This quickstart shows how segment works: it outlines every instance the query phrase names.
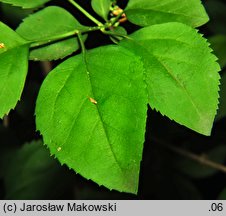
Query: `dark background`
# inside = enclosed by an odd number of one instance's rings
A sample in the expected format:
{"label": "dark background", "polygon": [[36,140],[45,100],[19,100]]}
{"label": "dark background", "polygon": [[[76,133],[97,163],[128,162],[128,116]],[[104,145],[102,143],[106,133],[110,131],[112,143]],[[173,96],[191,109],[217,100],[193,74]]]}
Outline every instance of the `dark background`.
{"label": "dark background", "polygon": [[[225,131],[226,119],[223,115],[215,121],[211,137],[206,137],[198,134],[172,121],[149,108],[147,121],[146,140],[144,144],[143,160],[141,164],[140,181],[138,196],[109,190],[83,178],[65,166],[61,167],[59,163],[54,158],[50,157],[48,151],[41,145],[41,150],[36,146],[35,148],[24,147],[24,143],[30,143],[34,140],[38,140],[42,138],[36,131],[35,124],[34,111],[36,98],[41,84],[49,70],[59,64],[61,61],[54,62],[30,62],[28,76],[21,100],[18,104],[15,110],[12,110],[7,118],[0,122],[0,198],[3,199],[220,199],[226,199],[226,174],[216,169],[213,169],[196,161],[191,160],[175,151],[179,149],[186,152],[191,152],[205,159],[208,158],[220,164],[226,165],[225,161],[226,157],[226,140]],[[218,35],[226,35],[226,2],[222,0],[204,0],[204,4],[210,17],[210,22],[199,29],[208,38]],[[18,26],[24,16],[32,12],[31,10],[23,10],[0,3],[0,19],[14,29]],[[102,45],[112,43],[110,39],[100,33],[95,32],[90,34],[86,44],[88,49]],[[68,9],[83,25],[91,25],[93,24],[67,3],[60,1],[52,1],[47,5],[58,5]],[[129,34],[139,28],[127,22],[124,26]],[[89,4],[85,1],[77,0],[77,2],[95,16],[94,12],[90,10]],[[124,3],[120,5],[122,8],[126,6],[126,1],[119,1]],[[223,77],[224,71],[224,67],[220,73]],[[177,149],[171,149],[172,145]],[[43,164],[40,164],[41,156]],[[226,109],[225,106],[220,109]],[[226,49],[226,46],[221,49]]]}

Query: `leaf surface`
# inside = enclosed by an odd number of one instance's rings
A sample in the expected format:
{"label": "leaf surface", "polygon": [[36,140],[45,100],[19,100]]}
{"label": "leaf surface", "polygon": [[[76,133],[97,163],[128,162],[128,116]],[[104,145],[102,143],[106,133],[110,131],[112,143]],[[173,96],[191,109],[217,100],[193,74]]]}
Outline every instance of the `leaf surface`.
{"label": "leaf surface", "polygon": [[151,107],[179,123],[204,135],[210,135],[211,129],[218,105],[219,76],[218,72],[220,68],[216,61],[217,58],[212,54],[207,42],[197,31],[186,25],[179,23],[167,23],[146,27],[132,34],[129,39],[121,40],[121,45],[125,47],[142,57],[145,69],[145,78],[147,85],[149,97],[149,103]]}
{"label": "leaf surface", "polygon": [[1,17],[4,17],[4,20],[7,20],[7,25],[10,26],[18,26],[25,17],[34,12],[35,9],[26,9],[19,7],[13,6],[9,4],[0,3],[1,5]]}
{"label": "leaf surface", "polygon": [[0,22],[0,33],[1,31],[0,38],[0,81],[1,79],[0,86],[0,119],[11,110],[10,109],[14,108],[17,102],[20,98],[24,85],[28,67],[28,54],[29,46],[28,42],[23,39],[7,26]]}
{"label": "leaf surface", "polygon": [[51,0],[0,0],[0,2],[7,3],[15,6],[19,6],[25,8],[35,8],[40,6],[50,1]]}
{"label": "leaf surface", "polygon": [[160,0],[162,1],[156,0],[130,0],[125,10],[129,21],[133,23],[141,26],[145,26],[169,22],[181,22],[185,24],[189,25],[193,27],[197,27],[202,25],[206,23],[209,19],[202,4],[200,0]]}
{"label": "leaf surface", "polygon": [[[30,60],[55,60],[61,58],[63,58],[68,55],[79,49],[79,45],[78,40],[75,36],[71,38],[65,40],[61,40],[56,42],[51,42],[51,38],[55,38],[68,33],[69,32],[76,30],[84,29],[85,27],[80,24],[71,14],[62,8],[54,6],[50,6],[40,11],[29,16],[29,17],[25,18],[16,31],[20,35],[27,40],[34,41],[50,41],[50,44],[31,50],[30,55]],[[84,35],[84,40],[86,37]]]}
{"label": "leaf surface", "polygon": [[92,0],[91,3],[93,10],[101,17],[105,20],[107,21],[108,18],[108,14],[110,9],[111,4],[111,0]]}
{"label": "leaf surface", "polygon": [[137,193],[140,164],[142,153],[144,138],[147,104],[147,96],[143,79],[143,65],[139,58],[122,47],[114,46],[107,46],[105,47],[97,48],[87,53],[86,61],[81,54],[68,59],[51,72],[42,85],[37,101],[36,110],[36,124],[44,138],[44,142],[48,145],[52,154],[55,154],[58,159],[83,176],[109,188],[127,192]]}

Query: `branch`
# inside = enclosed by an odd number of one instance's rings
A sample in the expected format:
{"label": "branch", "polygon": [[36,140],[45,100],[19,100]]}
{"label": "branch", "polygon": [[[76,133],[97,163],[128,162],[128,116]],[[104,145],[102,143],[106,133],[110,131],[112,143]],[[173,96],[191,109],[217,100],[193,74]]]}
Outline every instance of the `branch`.
{"label": "branch", "polygon": [[72,31],[64,33],[60,35],[56,35],[49,38],[45,38],[44,40],[40,41],[31,41],[31,45],[30,46],[31,48],[35,48],[40,46],[47,45],[51,43],[66,39],[77,35],[80,33],[85,33],[93,31],[100,30],[100,27],[96,27],[98,26],[95,27],[91,27],[83,28],[83,30],[80,30],[76,29]]}
{"label": "branch", "polygon": [[175,146],[166,144],[162,141],[155,138],[154,137],[153,141],[168,149],[173,152],[188,158],[197,162],[203,165],[205,165],[209,167],[213,168],[220,171],[224,173],[226,173],[226,166],[223,165],[210,160],[204,155],[197,155],[191,152]]}
{"label": "branch", "polygon": [[9,116],[7,115],[6,114],[3,118],[3,126],[6,128],[10,127],[9,126]]}

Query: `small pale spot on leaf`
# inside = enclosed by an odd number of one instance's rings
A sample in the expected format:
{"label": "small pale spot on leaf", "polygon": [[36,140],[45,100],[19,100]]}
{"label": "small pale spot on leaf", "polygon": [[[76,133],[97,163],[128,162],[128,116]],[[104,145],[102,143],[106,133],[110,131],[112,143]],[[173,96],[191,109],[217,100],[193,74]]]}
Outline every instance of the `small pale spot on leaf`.
{"label": "small pale spot on leaf", "polygon": [[0,43],[0,49],[3,48],[5,48],[5,44],[4,43]]}
{"label": "small pale spot on leaf", "polygon": [[89,99],[91,103],[95,104],[96,106],[97,102],[95,99],[94,99],[90,97]]}
{"label": "small pale spot on leaf", "polygon": [[62,150],[61,146],[60,148],[59,146],[57,149],[58,152]]}

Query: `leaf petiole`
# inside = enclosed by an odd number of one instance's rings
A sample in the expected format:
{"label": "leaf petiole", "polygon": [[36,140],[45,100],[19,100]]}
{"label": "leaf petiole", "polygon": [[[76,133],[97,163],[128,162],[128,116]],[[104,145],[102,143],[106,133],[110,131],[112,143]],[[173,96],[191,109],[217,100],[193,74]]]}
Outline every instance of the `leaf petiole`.
{"label": "leaf petiole", "polygon": [[133,39],[126,35],[121,34],[114,32],[110,31],[106,31],[105,29],[101,31],[103,32],[103,33],[107,35],[121,37],[126,39],[133,40]]}
{"label": "leaf petiole", "polygon": [[114,26],[115,24],[121,17],[124,13],[123,9],[116,17],[112,18],[110,22],[111,26]]}
{"label": "leaf petiole", "polygon": [[94,27],[87,27],[87,29],[84,28],[83,30],[77,30],[77,29],[63,34],[54,36],[50,38],[45,38],[44,40],[40,41],[32,41],[32,43],[30,47],[33,48],[48,44],[54,42],[61,40],[66,39],[68,38],[79,34],[88,32],[93,31],[100,30],[100,27],[96,26]]}
{"label": "leaf petiole", "polygon": [[81,46],[82,51],[84,59],[85,59],[86,48],[85,47],[82,37],[81,33],[78,33],[78,39]]}
{"label": "leaf petiole", "polygon": [[88,18],[92,21],[99,26],[104,26],[104,24],[99,21],[84,9],[76,2],[73,0],[67,0],[74,6]]}

